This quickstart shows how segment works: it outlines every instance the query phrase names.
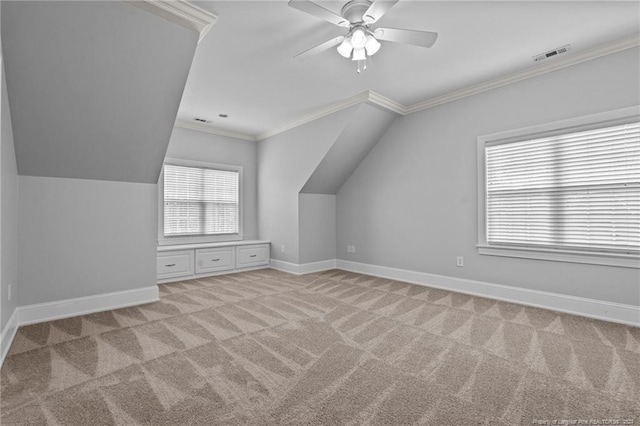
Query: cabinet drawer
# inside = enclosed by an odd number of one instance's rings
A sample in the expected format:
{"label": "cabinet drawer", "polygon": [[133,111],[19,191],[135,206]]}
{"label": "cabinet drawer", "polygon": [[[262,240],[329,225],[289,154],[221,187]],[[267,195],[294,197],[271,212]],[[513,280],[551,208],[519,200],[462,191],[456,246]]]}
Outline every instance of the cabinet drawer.
{"label": "cabinet drawer", "polygon": [[206,249],[196,249],[196,274],[216,271],[220,271],[232,269],[235,267],[235,252],[233,247],[226,247],[228,248]]}
{"label": "cabinet drawer", "polygon": [[184,276],[188,276],[193,274],[193,250],[186,250],[184,251],[175,251],[158,254],[157,261],[157,267],[158,279],[163,279]]}
{"label": "cabinet drawer", "polygon": [[266,265],[269,263],[269,244],[261,244],[263,245],[243,246],[236,247],[236,268],[243,268],[255,266]]}

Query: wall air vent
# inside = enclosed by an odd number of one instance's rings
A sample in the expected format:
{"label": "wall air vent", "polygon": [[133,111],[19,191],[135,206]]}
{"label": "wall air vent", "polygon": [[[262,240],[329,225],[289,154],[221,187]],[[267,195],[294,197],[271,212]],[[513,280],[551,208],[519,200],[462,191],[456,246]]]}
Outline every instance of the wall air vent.
{"label": "wall air vent", "polygon": [[563,54],[570,50],[571,47],[570,44],[566,45],[558,48],[544,53],[533,56],[533,60],[536,62],[542,61],[542,60],[553,57],[558,55]]}

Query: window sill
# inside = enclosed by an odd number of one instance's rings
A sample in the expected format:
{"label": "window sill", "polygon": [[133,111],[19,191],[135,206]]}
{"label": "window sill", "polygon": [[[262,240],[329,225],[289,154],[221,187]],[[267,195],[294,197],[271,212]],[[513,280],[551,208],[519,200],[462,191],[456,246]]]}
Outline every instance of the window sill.
{"label": "window sill", "polygon": [[239,241],[215,242],[204,243],[184,244],[179,244],[160,246],[157,247],[157,252],[167,252],[179,250],[188,250],[195,249],[212,248],[233,247],[237,247],[249,245],[270,244],[270,240],[243,240]]}
{"label": "window sill", "polygon": [[587,252],[546,249],[497,246],[479,245],[477,246],[479,254],[486,255],[510,257],[564,262],[611,266],[640,269],[640,257],[635,255],[617,254],[591,253]]}
{"label": "window sill", "polygon": [[214,236],[210,236],[178,237],[170,237],[158,238],[158,246],[170,246],[186,244],[211,243],[218,243],[242,241],[243,239],[243,235],[237,234],[227,234],[225,235]]}

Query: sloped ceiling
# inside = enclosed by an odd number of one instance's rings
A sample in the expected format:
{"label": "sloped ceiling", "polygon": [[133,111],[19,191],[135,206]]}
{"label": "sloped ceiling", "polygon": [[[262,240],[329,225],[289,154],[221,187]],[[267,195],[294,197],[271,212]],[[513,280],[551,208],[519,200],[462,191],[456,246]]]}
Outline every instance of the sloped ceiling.
{"label": "sloped ceiling", "polygon": [[357,109],[331,147],[302,188],[301,193],[322,194],[336,194],[340,188],[370,151],[397,117],[398,115],[376,106],[363,103]]}
{"label": "sloped ceiling", "polygon": [[[345,35],[346,30],[288,6],[286,0],[232,1],[197,1],[199,6],[218,16],[218,21],[199,45],[178,115],[179,121],[199,125],[193,118],[207,119],[211,123],[200,126],[262,139],[278,129],[300,121],[315,111],[366,91],[372,91],[407,107],[518,72],[533,73],[552,64],[579,57],[589,51],[640,34],[640,1],[463,1],[401,0],[374,26],[434,31],[440,33],[437,42],[429,49],[395,43],[384,43],[378,53],[367,62],[367,71],[357,74],[355,62],[344,58],[333,48],[304,60],[293,58],[299,53],[340,35]],[[571,44],[569,52],[537,63],[532,56],[566,45]],[[326,8],[338,14],[347,0],[314,0]],[[220,113],[227,114],[227,118],[218,117]]]}
{"label": "sloped ceiling", "polygon": [[157,181],[198,40],[199,34],[121,1],[61,2],[3,1],[1,8],[3,53],[16,150],[18,173],[24,175],[153,183]]}

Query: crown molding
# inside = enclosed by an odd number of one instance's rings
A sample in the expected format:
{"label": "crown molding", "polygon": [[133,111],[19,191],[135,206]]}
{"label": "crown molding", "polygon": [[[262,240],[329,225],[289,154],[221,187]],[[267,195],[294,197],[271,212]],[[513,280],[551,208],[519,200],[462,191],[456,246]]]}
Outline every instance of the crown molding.
{"label": "crown molding", "polygon": [[358,104],[365,103],[369,103],[377,105],[393,113],[404,115],[404,110],[407,108],[398,103],[375,92],[369,90],[344,99],[321,108],[297,120],[275,129],[261,134],[257,138],[259,141],[276,135],[299,126],[306,124],[339,111],[346,109]]}
{"label": "crown molding", "polygon": [[189,122],[184,120],[176,120],[175,127],[178,127],[222,136],[249,141],[256,142],[260,140],[254,136],[222,130],[207,124],[193,122]]}
{"label": "crown molding", "polygon": [[406,108],[406,114],[410,114],[456,100],[494,89],[520,81],[581,63],[632,48],[640,46],[640,35],[634,35],[600,46],[574,54],[559,58],[545,64],[541,64],[522,71],[511,73],[498,78],[457,90],[411,105]]}
{"label": "crown molding", "polygon": [[386,109],[391,112],[401,115],[406,115],[407,107],[389,98],[383,96],[378,93],[373,91],[369,91],[369,97],[368,101],[373,104],[377,105]]}
{"label": "crown molding", "polygon": [[295,121],[255,136],[224,131],[205,124],[177,121],[175,126],[251,141],[260,141],[361,103],[370,103],[402,116],[412,114],[430,108],[517,82],[608,55],[632,48],[640,46],[640,35],[634,35],[600,46],[577,53],[573,53],[565,57],[555,58],[546,64],[542,63],[524,70],[512,73],[474,85],[469,86],[407,106],[369,90],[327,105],[312,112]]}
{"label": "crown molding", "polygon": [[366,91],[320,108],[292,122],[261,134],[256,138],[259,140],[263,140],[294,128],[311,122],[361,103],[368,101],[369,96],[369,92]]}
{"label": "crown molding", "polygon": [[199,41],[201,41],[213,25],[218,20],[217,16],[193,4],[186,0],[122,0],[127,3],[134,6],[147,11],[200,34]]}

